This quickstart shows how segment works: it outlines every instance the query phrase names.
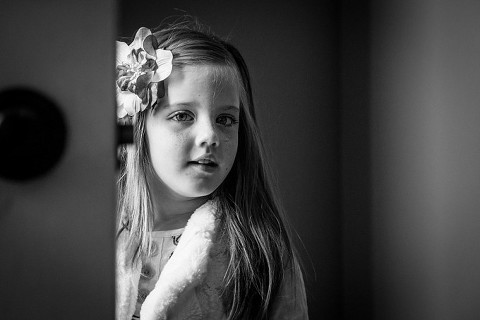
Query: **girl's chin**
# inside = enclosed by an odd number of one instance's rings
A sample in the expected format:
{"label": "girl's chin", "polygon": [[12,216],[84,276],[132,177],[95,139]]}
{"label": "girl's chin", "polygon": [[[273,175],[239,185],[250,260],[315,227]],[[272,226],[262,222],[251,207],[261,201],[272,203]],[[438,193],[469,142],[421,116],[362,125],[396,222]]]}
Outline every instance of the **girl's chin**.
{"label": "girl's chin", "polygon": [[217,185],[213,186],[210,185],[206,186],[201,186],[195,185],[197,186],[192,186],[186,189],[184,185],[182,188],[177,189],[177,193],[187,198],[194,198],[205,197],[210,195],[216,190],[218,186]]}
{"label": "girl's chin", "polygon": [[189,198],[197,198],[206,197],[210,195],[214,192],[215,189],[211,190],[209,189],[207,190],[184,190],[186,191],[179,193],[182,194],[184,197]]}
{"label": "girl's chin", "polygon": [[194,176],[187,176],[177,175],[176,177],[168,176],[163,179],[158,175],[150,182],[155,186],[158,182],[157,192],[161,193],[166,192],[180,199],[185,198],[185,200],[189,200],[193,198],[205,197],[211,195],[218,187],[222,183],[220,178],[213,176],[202,177]]}

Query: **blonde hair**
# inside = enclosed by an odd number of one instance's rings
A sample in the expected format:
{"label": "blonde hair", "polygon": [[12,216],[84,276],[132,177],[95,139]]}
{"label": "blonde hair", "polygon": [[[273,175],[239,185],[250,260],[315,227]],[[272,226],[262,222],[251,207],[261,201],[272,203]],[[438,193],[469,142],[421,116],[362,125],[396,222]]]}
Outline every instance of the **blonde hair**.
{"label": "blonde hair", "polygon": [[[236,158],[232,169],[221,185],[211,196],[219,200],[220,224],[219,228],[221,235],[226,239],[229,257],[229,261],[224,279],[222,298],[228,319],[263,319],[269,316],[274,298],[277,294],[286,269],[294,271],[295,255],[284,220],[283,210],[272,183],[272,175],[266,159],[260,132],[257,126],[248,69],[241,55],[233,46],[204,30],[197,22],[186,21],[171,25],[154,32],[160,47],[172,51],[174,68],[181,68],[187,65],[210,64],[220,67],[220,72],[225,72],[237,82],[240,89],[240,102],[239,140]],[[119,181],[119,233],[128,230],[133,263],[149,254],[151,240],[148,236],[153,224],[152,206],[146,174],[151,168],[150,158],[145,130],[146,110],[133,117],[135,146],[124,147],[121,154],[122,163]]]}

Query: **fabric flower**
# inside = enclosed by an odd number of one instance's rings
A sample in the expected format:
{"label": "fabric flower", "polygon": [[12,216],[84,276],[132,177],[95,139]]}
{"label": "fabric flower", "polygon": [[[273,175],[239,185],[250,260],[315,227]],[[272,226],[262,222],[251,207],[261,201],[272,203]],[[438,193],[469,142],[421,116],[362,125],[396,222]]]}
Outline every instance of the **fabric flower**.
{"label": "fabric flower", "polygon": [[153,105],[157,100],[163,96],[163,85],[162,81],[168,77],[171,73],[173,56],[170,50],[157,49],[158,45],[156,38],[149,29],[142,27],[137,31],[134,41],[129,45],[123,42],[117,41],[116,62],[117,115],[120,120],[127,115],[132,116],[136,113],[144,110],[148,107]]}

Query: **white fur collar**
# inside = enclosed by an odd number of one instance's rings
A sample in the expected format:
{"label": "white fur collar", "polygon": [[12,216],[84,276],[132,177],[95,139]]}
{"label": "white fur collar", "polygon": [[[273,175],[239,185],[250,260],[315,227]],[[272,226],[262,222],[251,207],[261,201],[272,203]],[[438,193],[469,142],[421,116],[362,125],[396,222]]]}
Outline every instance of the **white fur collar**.
{"label": "white fur collar", "polygon": [[[212,247],[216,228],[216,201],[210,200],[200,207],[193,213],[188,222],[173,254],[164,268],[155,287],[147,297],[142,305],[140,315],[142,320],[153,320],[166,319],[168,311],[173,309],[177,302],[193,288],[202,282],[206,274],[210,251]],[[141,265],[133,267],[128,267],[127,258],[129,256],[121,245],[123,239],[119,239],[119,247],[117,251],[117,300],[116,305],[117,319],[130,320],[134,312],[138,291],[138,283],[140,276]]]}

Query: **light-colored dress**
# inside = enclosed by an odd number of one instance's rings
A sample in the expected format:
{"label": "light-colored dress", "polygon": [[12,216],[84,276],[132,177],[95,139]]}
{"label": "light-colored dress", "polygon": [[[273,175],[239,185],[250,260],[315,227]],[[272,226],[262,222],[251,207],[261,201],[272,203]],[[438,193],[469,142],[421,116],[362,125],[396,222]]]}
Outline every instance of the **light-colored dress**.
{"label": "light-colored dress", "polygon": [[172,255],[179,241],[184,228],[165,231],[151,231],[152,245],[152,251],[149,257],[147,257],[143,263],[138,288],[138,293],[136,305],[136,309],[134,314],[133,319],[140,319],[140,310],[143,302],[148,295],[154,288],[164,267]]}
{"label": "light-colored dress", "polygon": [[[218,221],[216,217],[217,211],[216,203],[210,200],[195,211],[190,218],[180,237],[171,257],[163,264],[163,268],[156,281],[148,282],[141,280],[141,272],[146,262],[140,262],[132,267],[130,253],[126,251],[126,232],[120,235],[118,240],[116,278],[116,320],[131,320],[133,315],[138,312],[137,296],[143,287],[150,289],[155,282],[154,287],[147,295],[140,308],[140,316],[142,320],[187,319],[224,320],[226,316],[221,296],[223,280],[228,262],[228,250],[223,239],[216,234]],[[305,290],[301,272],[296,261],[292,266],[296,272],[292,273],[286,272],[278,293],[272,306],[272,312],[269,316],[270,319],[301,320],[308,319],[308,311]],[[164,258],[159,259],[165,262]]]}

